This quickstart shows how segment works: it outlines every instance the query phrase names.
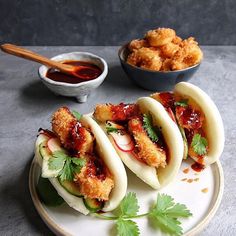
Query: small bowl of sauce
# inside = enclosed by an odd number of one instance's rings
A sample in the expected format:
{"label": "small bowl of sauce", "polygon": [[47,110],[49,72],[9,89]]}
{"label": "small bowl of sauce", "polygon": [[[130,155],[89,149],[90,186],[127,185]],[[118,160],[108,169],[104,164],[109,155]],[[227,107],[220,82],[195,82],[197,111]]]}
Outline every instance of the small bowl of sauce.
{"label": "small bowl of sauce", "polygon": [[106,61],[102,58],[98,56],[91,53],[83,52],[70,52],[72,53],[61,54],[52,58],[53,60],[62,62],[64,64],[72,65],[76,67],[76,76],[70,75],[65,74],[57,70],[43,66],[39,67],[39,75],[45,85],[53,92],[60,95],[64,96],[75,97],[79,103],[86,102],[89,94],[103,82],[108,72],[108,67]]}

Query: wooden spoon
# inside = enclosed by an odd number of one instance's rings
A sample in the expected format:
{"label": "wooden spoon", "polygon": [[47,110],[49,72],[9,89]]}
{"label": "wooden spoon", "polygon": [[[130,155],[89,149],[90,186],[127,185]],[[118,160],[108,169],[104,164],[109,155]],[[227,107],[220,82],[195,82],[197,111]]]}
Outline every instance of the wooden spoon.
{"label": "wooden spoon", "polygon": [[60,71],[69,75],[72,75],[80,78],[82,77],[78,76],[76,72],[79,69],[75,66],[72,66],[67,64],[63,64],[59,62],[55,61],[54,61],[36,53],[17,46],[12,44],[4,44],[0,46],[1,50],[5,52],[13,55],[40,63],[48,67],[54,68]]}

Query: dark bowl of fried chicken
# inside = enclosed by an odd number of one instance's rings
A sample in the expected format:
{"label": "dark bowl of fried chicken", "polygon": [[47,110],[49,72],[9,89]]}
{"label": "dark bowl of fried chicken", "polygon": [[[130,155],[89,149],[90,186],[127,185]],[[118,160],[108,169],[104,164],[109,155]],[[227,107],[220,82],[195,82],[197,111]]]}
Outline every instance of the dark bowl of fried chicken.
{"label": "dark bowl of fried chicken", "polygon": [[135,39],[120,48],[118,54],[122,67],[130,79],[137,85],[148,90],[155,91],[172,90],[176,83],[189,80],[198,69],[203,58],[203,54],[198,44],[192,36],[184,40],[177,36],[174,30],[167,28],[157,28],[159,29],[147,31],[143,39]]}

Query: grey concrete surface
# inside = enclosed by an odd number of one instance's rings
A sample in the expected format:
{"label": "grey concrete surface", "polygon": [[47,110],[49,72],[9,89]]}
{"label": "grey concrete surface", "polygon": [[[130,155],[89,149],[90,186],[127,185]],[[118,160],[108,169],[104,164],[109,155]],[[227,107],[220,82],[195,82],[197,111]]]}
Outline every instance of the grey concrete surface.
{"label": "grey concrete surface", "polygon": [[[73,99],[55,96],[40,82],[37,73],[38,64],[5,54],[0,51],[0,235],[53,235],[37,214],[30,197],[28,187],[28,179],[29,167],[33,156],[34,142],[39,127],[50,127],[50,116],[58,107],[66,105],[83,113],[90,112],[96,103],[111,102],[131,102],[141,96],[150,94],[150,92],[138,88],[129,81],[119,65],[117,54],[118,47],[28,47],[47,56],[53,56],[64,52],[79,51],[88,51],[102,56],[109,63],[109,74],[105,81],[88,99],[87,104],[79,104]],[[225,188],[222,203],[214,218],[201,234],[202,236],[223,235],[231,236],[236,235],[236,160],[235,156],[236,148],[236,108],[235,104],[236,98],[236,46],[204,46],[203,50],[205,56],[202,65],[190,82],[196,84],[210,95],[217,105],[222,115],[225,128],[226,140],[224,152],[221,157],[225,178]]]}
{"label": "grey concrete surface", "polygon": [[0,0],[0,43],[9,42],[21,45],[66,45],[70,46],[77,45],[120,45],[134,38],[141,37],[147,30],[159,27],[169,27],[174,28],[181,37],[185,37],[194,36],[201,44],[210,45],[236,45],[236,4],[235,0],[182,0],[178,1],[174,0],[101,0],[52,0],[48,1],[42,0],[9,0]]}

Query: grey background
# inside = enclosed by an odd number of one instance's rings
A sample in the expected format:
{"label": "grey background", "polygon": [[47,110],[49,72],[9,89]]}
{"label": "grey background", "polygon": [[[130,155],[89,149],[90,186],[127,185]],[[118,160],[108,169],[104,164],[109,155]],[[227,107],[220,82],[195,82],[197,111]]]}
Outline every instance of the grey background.
{"label": "grey background", "polygon": [[0,43],[9,42],[21,45],[119,45],[133,38],[141,37],[149,29],[160,27],[169,27],[174,28],[181,37],[186,37],[193,35],[201,44],[210,45],[236,45],[236,0],[162,0],[133,0],[129,1],[125,0],[22,0],[0,0]]}

